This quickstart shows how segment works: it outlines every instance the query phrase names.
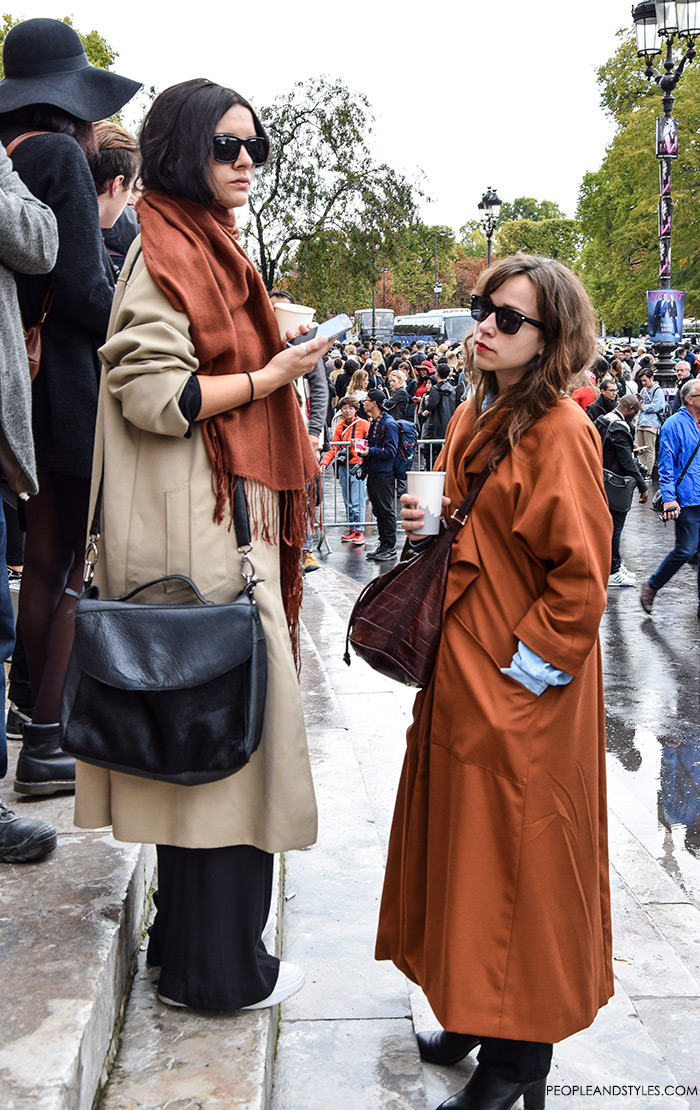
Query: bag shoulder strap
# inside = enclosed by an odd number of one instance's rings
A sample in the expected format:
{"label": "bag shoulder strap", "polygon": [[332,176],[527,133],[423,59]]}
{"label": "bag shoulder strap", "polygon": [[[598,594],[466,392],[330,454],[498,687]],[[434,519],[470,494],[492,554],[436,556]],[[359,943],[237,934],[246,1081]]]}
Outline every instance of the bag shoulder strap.
{"label": "bag shoulder strap", "polygon": [[700,436],[698,442],[695,447],[682,472],[676,482],[676,485],[681,484],[680,483],[685,475],[697,453],[700,448]]}
{"label": "bag shoulder strap", "polygon": [[11,157],[16,148],[23,142],[30,137],[45,134],[51,134],[52,132],[45,130],[37,130],[25,133],[24,133],[12,140],[6,148],[7,154]]}
{"label": "bag shoulder strap", "polygon": [[491,473],[490,467],[487,465],[484,469],[477,477],[471,487],[465,499],[456,511],[451,515],[449,528],[452,528],[452,522],[456,522],[454,529],[454,535],[456,535],[459,528],[465,525],[472,507],[485,482]]}

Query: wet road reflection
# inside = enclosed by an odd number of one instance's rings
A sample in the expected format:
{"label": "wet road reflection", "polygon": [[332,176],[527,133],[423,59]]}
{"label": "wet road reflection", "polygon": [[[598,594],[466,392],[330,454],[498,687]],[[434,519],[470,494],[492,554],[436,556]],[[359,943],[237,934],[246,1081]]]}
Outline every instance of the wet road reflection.
{"label": "wet road reflection", "polygon": [[[610,589],[601,629],[606,706],[610,806],[689,897],[700,906],[700,622],[697,616],[697,569],[686,565],[657,596],[652,616],[646,616],[639,603],[639,585],[654,571],[674,542],[672,527],[664,527],[649,507],[633,504],[622,538],[622,555],[627,568],[637,576],[638,588]],[[381,567],[365,558],[365,549],[340,543],[340,529],[328,531],[333,552],[321,559],[360,585],[376,575]],[[368,529],[367,548],[376,546],[375,529]],[[319,589],[322,570],[313,584]]]}

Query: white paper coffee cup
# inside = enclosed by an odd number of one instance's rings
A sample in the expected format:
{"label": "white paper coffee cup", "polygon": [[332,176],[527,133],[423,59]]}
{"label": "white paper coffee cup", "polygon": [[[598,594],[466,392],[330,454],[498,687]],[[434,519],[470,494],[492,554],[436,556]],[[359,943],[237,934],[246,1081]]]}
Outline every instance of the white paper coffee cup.
{"label": "white paper coffee cup", "polygon": [[279,328],[280,337],[284,338],[287,331],[290,330],[296,333],[301,324],[310,325],[314,319],[315,309],[305,306],[284,301],[280,301],[273,305]]}
{"label": "white paper coffee cup", "polygon": [[418,508],[422,509],[425,515],[423,528],[418,532],[411,532],[412,536],[418,537],[438,534],[440,527],[440,520],[442,513],[442,501],[445,479],[445,472],[429,471],[419,472],[410,470],[407,474],[407,493],[418,498]]}

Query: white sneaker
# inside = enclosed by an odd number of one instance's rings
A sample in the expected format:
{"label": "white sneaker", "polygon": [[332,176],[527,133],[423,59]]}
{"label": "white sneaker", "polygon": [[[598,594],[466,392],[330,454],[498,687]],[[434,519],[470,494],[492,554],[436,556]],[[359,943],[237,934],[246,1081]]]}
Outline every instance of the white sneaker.
{"label": "white sneaker", "polygon": [[279,1004],[299,991],[305,983],[305,977],[303,971],[296,965],[284,961],[280,961],[277,981],[270,995],[263,1000],[241,1008],[248,1010],[261,1009]]}
{"label": "white sneaker", "polygon": [[[280,961],[277,981],[270,995],[260,1001],[240,1008],[247,1010],[253,1010],[270,1007],[279,1004],[299,991],[305,983],[305,977],[303,971],[296,965],[284,961]],[[157,996],[160,1002],[170,1007],[189,1009],[187,1004],[168,998],[157,991]]]}
{"label": "white sneaker", "polygon": [[157,992],[157,996],[160,1002],[170,1007],[175,1008],[189,1008],[187,1004],[177,1001],[171,999]]}
{"label": "white sneaker", "polygon": [[617,572],[609,576],[608,583],[608,587],[634,587],[636,584],[636,577],[625,568],[622,565]]}

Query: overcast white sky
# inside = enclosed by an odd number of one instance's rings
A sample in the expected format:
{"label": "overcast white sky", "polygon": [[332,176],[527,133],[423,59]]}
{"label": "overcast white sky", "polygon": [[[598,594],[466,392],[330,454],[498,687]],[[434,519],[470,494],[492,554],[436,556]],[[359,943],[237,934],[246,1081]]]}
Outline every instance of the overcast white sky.
{"label": "overcast white sky", "polygon": [[356,0],[339,4],[329,0],[268,0],[260,4],[230,5],[212,0],[143,0],[128,4],[91,0],[70,0],[64,5],[25,1],[25,6],[6,5],[18,17],[71,15],[81,33],[96,28],[119,54],[115,70],[160,89],[191,77],[204,76],[237,89],[255,105],[267,103],[298,80],[322,73],[368,95],[377,120],[371,145],[375,156],[412,177],[420,174],[424,190],[434,199],[422,212],[425,221],[443,223],[456,229],[477,215],[476,206],[486,188],[492,185],[504,201],[523,195],[554,200],[573,217],[582,175],[599,166],[613,129],[600,107],[594,71],[616,48],[615,30],[631,25],[630,0],[590,0],[584,5],[558,0],[441,0],[382,4],[380,0]]}

